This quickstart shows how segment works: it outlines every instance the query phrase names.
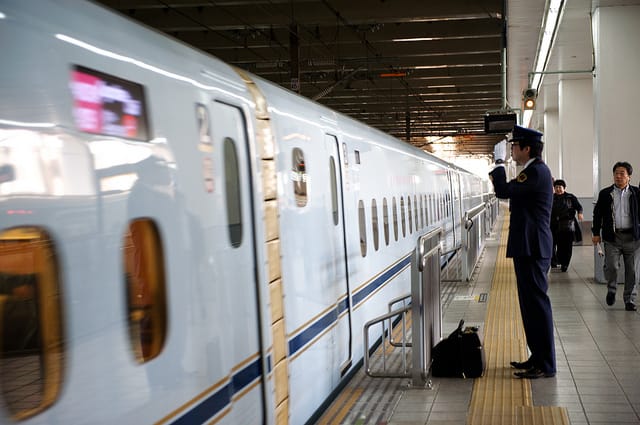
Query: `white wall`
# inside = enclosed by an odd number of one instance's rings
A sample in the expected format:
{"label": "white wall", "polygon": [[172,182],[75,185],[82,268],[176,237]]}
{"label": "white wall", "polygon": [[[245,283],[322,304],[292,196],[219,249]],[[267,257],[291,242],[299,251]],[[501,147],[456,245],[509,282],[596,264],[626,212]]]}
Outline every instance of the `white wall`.
{"label": "white wall", "polygon": [[594,122],[595,130],[594,171],[596,175],[593,190],[596,194],[600,188],[612,184],[612,167],[615,162],[626,159],[637,170],[632,177],[632,183],[637,185],[640,178],[640,140],[639,131],[640,117],[638,108],[640,95],[640,5],[632,6],[602,7],[595,9],[594,20],[594,34],[596,61],[594,95]]}

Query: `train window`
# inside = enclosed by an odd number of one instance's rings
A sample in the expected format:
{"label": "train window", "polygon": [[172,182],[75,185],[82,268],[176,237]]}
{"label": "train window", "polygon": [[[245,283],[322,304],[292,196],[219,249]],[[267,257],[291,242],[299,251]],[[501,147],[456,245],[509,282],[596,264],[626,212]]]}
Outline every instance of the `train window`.
{"label": "train window", "polygon": [[54,242],[44,229],[36,227],[18,227],[0,232],[0,402],[15,420],[23,420],[40,412],[55,402],[61,390],[64,368],[64,331],[59,278],[60,274]]}
{"label": "train window", "polygon": [[395,241],[398,241],[398,219],[397,208],[397,204],[395,196],[394,196],[392,200],[393,220],[394,235]]}
{"label": "train window", "polygon": [[421,225],[423,229],[426,225],[425,212],[425,196],[421,194],[420,199],[421,219]]}
{"label": "train window", "polygon": [[445,217],[449,217],[450,213],[449,208],[450,210],[450,198],[448,194],[445,194],[444,200],[445,204]]}
{"label": "train window", "polygon": [[414,195],[413,200],[415,201],[416,205],[416,226],[418,229],[422,229],[423,224],[421,218],[422,220],[422,206],[418,201],[418,199],[423,200],[418,197]]}
{"label": "train window", "polygon": [[304,207],[307,203],[307,181],[306,166],[304,156],[304,154],[300,148],[294,148],[292,152],[292,172],[291,177],[293,181],[294,193],[295,200],[298,207]]}
{"label": "train window", "polygon": [[384,197],[383,200],[383,226],[385,242],[385,245],[389,246],[389,222],[388,205],[386,197]]}
{"label": "train window", "polygon": [[410,235],[413,231],[413,219],[412,221],[413,214],[411,198],[409,195],[407,198],[407,205],[408,225],[408,232]]}
{"label": "train window", "polygon": [[415,227],[416,231],[420,228],[419,221],[419,206],[417,200],[417,198],[414,194],[414,201],[415,221]]}
{"label": "train window", "polygon": [[405,237],[406,235],[406,231],[405,212],[405,206],[404,199],[401,195],[400,202],[401,217],[402,231],[402,236]]}
{"label": "train window", "polygon": [[332,212],[334,225],[338,225],[339,221],[338,204],[337,182],[335,161],[333,157],[330,157],[330,164],[329,162],[330,170],[330,177],[331,181],[330,184],[331,188],[331,192]]}
{"label": "train window", "polygon": [[424,196],[423,194],[425,210],[424,208],[425,224],[427,226],[429,226],[429,221],[428,202],[428,198],[426,194]]}
{"label": "train window", "polygon": [[371,209],[372,219],[371,223],[372,223],[373,240],[374,246],[374,250],[378,251],[379,247],[379,236],[378,223],[377,204],[376,200],[372,199]]}
{"label": "train window", "polygon": [[130,341],[135,358],[141,364],[153,359],[161,352],[166,338],[167,322],[166,292],[163,251],[160,235],[155,224],[151,219],[144,218],[131,221],[123,241],[123,249],[124,261],[129,333]]}
{"label": "train window", "polygon": [[359,221],[360,243],[361,253],[362,257],[365,257],[367,252],[366,225],[366,222],[364,202],[361,199],[358,206],[359,214]]}
{"label": "train window", "polygon": [[241,203],[241,193],[239,167],[238,158],[234,140],[227,137],[224,141],[223,149],[225,173],[225,184],[226,204],[228,224],[228,231],[230,242],[233,247],[238,247],[241,245],[243,233]]}
{"label": "train window", "polygon": [[433,193],[435,194],[432,194],[432,201],[433,213],[433,217],[434,223],[438,222],[439,218],[438,217],[437,198],[437,194]]}
{"label": "train window", "polygon": [[437,212],[435,206],[435,196],[434,194],[430,194],[429,197],[430,201],[431,217],[431,224],[433,224],[437,222]]}

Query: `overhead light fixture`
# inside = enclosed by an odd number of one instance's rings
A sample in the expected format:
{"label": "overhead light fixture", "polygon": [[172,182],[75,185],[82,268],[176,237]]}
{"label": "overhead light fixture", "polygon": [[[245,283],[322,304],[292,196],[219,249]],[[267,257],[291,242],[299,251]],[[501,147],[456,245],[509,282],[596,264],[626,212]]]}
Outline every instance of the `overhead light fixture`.
{"label": "overhead light fixture", "polygon": [[384,78],[404,77],[408,74],[405,72],[391,72],[389,73],[383,73],[379,74],[379,77]]}
{"label": "overhead light fixture", "polygon": [[550,0],[548,9],[546,11],[543,23],[543,31],[538,46],[535,64],[533,72],[533,76],[530,87],[538,91],[550,54],[553,43],[555,39],[560,20],[565,4],[565,0]]}
{"label": "overhead light fixture", "polygon": [[[529,75],[533,75],[530,82],[529,87],[536,90],[536,95],[540,87],[549,58],[552,46],[557,34],[559,23],[562,15],[566,0],[548,0],[548,8],[546,9],[542,26],[542,33],[539,42],[533,72]],[[535,98],[530,109],[525,106],[522,120],[523,126],[529,126],[535,106]]]}

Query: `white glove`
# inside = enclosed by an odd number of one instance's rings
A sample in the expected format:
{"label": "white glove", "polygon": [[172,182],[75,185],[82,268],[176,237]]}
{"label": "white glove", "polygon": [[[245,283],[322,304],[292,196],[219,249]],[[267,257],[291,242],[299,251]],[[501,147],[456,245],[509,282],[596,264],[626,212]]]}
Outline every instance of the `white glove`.
{"label": "white glove", "polygon": [[494,147],[494,161],[497,163],[504,163],[504,162],[506,158],[507,148],[507,144],[506,140],[502,140],[501,142],[497,143]]}

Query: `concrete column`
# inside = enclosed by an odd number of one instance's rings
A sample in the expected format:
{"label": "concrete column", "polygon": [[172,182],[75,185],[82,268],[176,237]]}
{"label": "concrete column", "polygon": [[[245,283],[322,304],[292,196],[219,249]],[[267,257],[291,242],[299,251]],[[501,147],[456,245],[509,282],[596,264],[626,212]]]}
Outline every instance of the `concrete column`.
{"label": "concrete column", "polygon": [[[593,193],[594,177],[592,168],[594,143],[593,112],[593,83],[592,76],[588,74],[588,78],[574,79],[562,78],[558,84],[558,114],[561,160],[561,176],[567,183],[567,191],[577,196],[581,201],[585,199],[592,200]],[[582,202],[585,213],[589,213],[590,205],[586,205]]]}
{"label": "concrete column", "polygon": [[603,187],[612,184],[612,165],[618,161],[629,161],[636,171],[632,177],[632,184],[637,185],[640,179],[640,147],[638,102],[640,98],[640,82],[638,77],[640,70],[640,50],[637,45],[640,38],[640,4],[631,6],[599,7],[594,12],[594,37],[596,65],[594,87],[594,112],[595,146],[593,159],[594,163],[594,182],[593,191],[595,195]]}
{"label": "concrete column", "polygon": [[544,94],[543,105],[538,104],[538,108],[544,107],[543,121],[545,147],[543,151],[544,159],[551,171],[554,178],[562,178],[563,174],[562,163],[561,136],[559,131],[558,112],[558,105],[557,84],[545,84],[544,89]]}

